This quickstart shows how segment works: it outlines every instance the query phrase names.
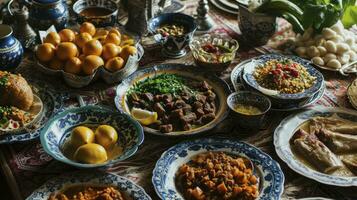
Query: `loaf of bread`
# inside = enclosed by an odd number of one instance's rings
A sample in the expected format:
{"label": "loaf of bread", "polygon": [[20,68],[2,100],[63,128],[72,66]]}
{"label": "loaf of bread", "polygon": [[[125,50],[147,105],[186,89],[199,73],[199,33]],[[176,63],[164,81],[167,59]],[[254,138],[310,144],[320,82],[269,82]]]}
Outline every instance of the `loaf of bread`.
{"label": "loaf of bread", "polygon": [[25,79],[20,75],[10,74],[12,73],[0,71],[0,106],[13,106],[26,111],[30,109],[33,103],[34,98],[33,96],[33,92],[31,88]]}

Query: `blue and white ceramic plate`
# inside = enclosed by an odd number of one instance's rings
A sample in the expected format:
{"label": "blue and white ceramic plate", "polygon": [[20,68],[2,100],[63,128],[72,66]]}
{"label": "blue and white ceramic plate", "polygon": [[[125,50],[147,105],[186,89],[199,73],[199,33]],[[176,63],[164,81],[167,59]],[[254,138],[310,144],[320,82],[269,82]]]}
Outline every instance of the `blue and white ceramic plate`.
{"label": "blue and white ceramic plate", "polygon": [[42,100],[43,106],[42,117],[39,121],[34,124],[35,129],[33,129],[23,132],[15,134],[9,134],[1,135],[0,138],[0,144],[8,144],[18,142],[22,142],[31,140],[36,139],[40,136],[40,132],[43,128],[46,122],[56,113],[63,107],[63,100],[65,96],[64,94],[56,94],[46,87],[35,87],[39,89],[37,93],[41,100]]}
{"label": "blue and white ceramic plate", "polygon": [[243,156],[249,158],[252,162],[259,178],[260,182],[260,191],[259,200],[278,200],[283,192],[284,176],[278,163],[275,161],[268,155],[257,148],[248,144],[239,141],[234,139],[214,138],[206,138],[192,141],[188,141],[175,145],[162,154],[161,158],[157,162],[153,172],[152,182],[159,197],[164,200],[184,200],[183,196],[178,192],[175,183],[175,175],[180,166],[190,161],[195,155],[209,151],[220,151]]}
{"label": "blue and white ceramic plate", "polygon": [[[277,105],[272,105],[272,106],[271,110],[280,111],[292,111],[301,109],[305,108],[314,104],[320,99],[322,98],[326,89],[325,83],[323,83],[323,88],[317,93],[307,100],[300,102],[295,102],[293,101],[288,104],[283,104],[279,105],[280,107],[275,106]],[[233,70],[231,74],[231,81],[235,90],[236,91],[245,90],[249,90],[251,89],[244,81],[242,77],[242,72],[245,66],[253,60],[249,59],[242,62],[237,65]]]}
{"label": "blue and white ceramic plate", "polygon": [[[318,92],[322,89],[324,81],[323,75],[317,70],[313,66],[310,61],[301,58],[296,56],[289,56],[278,54],[266,54],[252,59],[252,62],[248,63],[245,65],[242,76],[245,82],[251,87],[260,92],[273,98],[285,100],[296,100],[305,99],[310,97]],[[316,77],[316,80],[312,86],[302,92],[293,94],[280,93],[278,90],[273,90],[261,87],[255,79],[254,74],[255,70],[261,65],[272,59],[281,60],[290,59],[299,64],[305,67],[311,76]]]}
{"label": "blue and white ceramic plate", "polygon": [[[143,130],[140,124],[128,115],[123,113],[113,111],[113,110],[105,107],[95,106],[84,106],[84,107],[69,109],[57,115],[50,120],[42,131],[40,137],[42,146],[46,152],[57,160],[70,165],[81,168],[86,168],[109,167],[132,156],[143,142],[144,138]],[[62,152],[62,145],[70,135],[72,129],[80,125],[101,125],[105,124],[113,126],[118,131],[118,145],[123,148],[122,154],[112,159],[100,164],[86,164],[78,163],[66,157]]]}
{"label": "blue and white ceramic plate", "polygon": [[291,138],[294,134],[298,127],[305,122],[315,117],[320,116],[327,117],[332,115],[337,114],[339,117],[357,122],[357,112],[353,110],[341,108],[333,107],[329,108],[325,107],[314,107],[314,108],[304,111],[300,113],[291,115],[284,119],[276,129],[274,133],[274,143],[275,149],[279,157],[293,170],[302,175],[306,177],[317,181],[324,184],[339,186],[357,186],[357,176],[353,177],[346,177],[334,176],[322,173],[314,170],[310,168],[297,159],[296,158],[293,153],[289,142]]}
{"label": "blue and white ceramic plate", "polygon": [[202,126],[186,131],[178,131],[167,133],[162,133],[158,130],[148,127],[144,127],[145,132],[157,135],[164,136],[185,136],[203,133],[213,128],[221,122],[227,117],[229,113],[229,109],[226,100],[228,96],[231,92],[227,83],[218,77],[209,73],[204,72],[198,67],[180,64],[168,64],[166,65],[159,65],[137,71],[128,77],[119,84],[116,89],[116,96],[114,100],[116,105],[117,109],[128,114],[131,114],[131,109],[128,104],[126,95],[128,90],[135,86],[135,84],[146,79],[163,73],[168,74],[176,74],[183,77],[195,80],[206,81],[213,89],[217,96],[217,101],[216,105],[217,109],[215,119],[208,123]]}
{"label": "blue and white ceramic plate", "polygon": [[46,183],[33,192],[26,200],[45,200],[49,198],[52,193],[56,193],[72,185],[76,185],[77,186],[81,184],[91,186],[112,186],[117,188],[127,199],[136,200],[151,200],[150,196],[147,194],[143,188],[137,185],[130,180],[126,178],[117,175],[106,173],[97,172],[95,173],[73,173],[59,176],[46,182]]}

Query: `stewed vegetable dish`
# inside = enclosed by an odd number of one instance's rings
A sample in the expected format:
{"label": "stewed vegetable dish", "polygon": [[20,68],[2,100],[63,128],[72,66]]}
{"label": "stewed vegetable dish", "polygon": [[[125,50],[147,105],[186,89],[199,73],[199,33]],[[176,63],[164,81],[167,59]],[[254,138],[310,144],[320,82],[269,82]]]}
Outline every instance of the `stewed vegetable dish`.
{"label": "stewed vegetable dish", "polygon": [[234,155],[227,154],[223,152],[206,152],[198,155],[188,163],[181,166],[176,174],[176,184],[183,194],[186,200],[238,200],[236,199],[249,200],[255,199],[259,196],[258,183],[258,178],[253,174],[253,170],[249,160],[245,158]]}
{"label": "stewed vegetable dish", "polygon": [[186,131],[206,124],[212,121],[216,116],[216,95],[211,86],[205,81],[201,81],[188,78],[173,74],[162,74],[148,78],[139,82],[128,91],[127,98],[129,107],[132,111],[137,108],[153,112],[158,115],[156,120],[149,124],[144,124],[163,133],[178,131]]}
{"label": "stewed vegetable dish", "polygon": [[258,84],[265,88],[274,90],[278,90],[279,92],[284,93],[293,94],[302,92],[306,89],[310,88],[316,80],[316,77],[311,76],[305,67],[289,59],[279,60],[273,59],[268,61],[264,64],[260,66],[255,70],[254,75],[255,79],[257,80]]}
{"label": "stewed vegetable dish", "polygon": [[75,186],[72,186],[59,193],[53,194],[52,193],[48,200],[126,200],[126,198],[124,198],[123,194],[115,188],[110,186],[106,187],[107,186],[88,186],[79,185]]}

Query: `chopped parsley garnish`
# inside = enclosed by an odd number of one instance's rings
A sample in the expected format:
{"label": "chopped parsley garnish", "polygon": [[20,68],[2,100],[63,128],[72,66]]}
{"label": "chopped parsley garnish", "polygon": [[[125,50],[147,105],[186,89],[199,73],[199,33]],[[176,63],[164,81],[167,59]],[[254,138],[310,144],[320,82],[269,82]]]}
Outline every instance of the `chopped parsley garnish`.
{"label": "chopped parsley garnish", "polygon": [[9,79],[9,74],[7,74],[5,73],[4,75],[0,77],[0,88],[2,86],[6,86],[7,83]]}
{"label": "chopped parsley garnish", "polygon": [[136,84],[130,89],[128,93],[130,94],[134,92],[137,93],[151,93],[155,95],[158,94],[169,94],[178,95],[184,91],[186,91],[193,94],[195,92],[185,84],[185,80],[181,77],[173,74],[161,74],[154,77],[148,78]]}

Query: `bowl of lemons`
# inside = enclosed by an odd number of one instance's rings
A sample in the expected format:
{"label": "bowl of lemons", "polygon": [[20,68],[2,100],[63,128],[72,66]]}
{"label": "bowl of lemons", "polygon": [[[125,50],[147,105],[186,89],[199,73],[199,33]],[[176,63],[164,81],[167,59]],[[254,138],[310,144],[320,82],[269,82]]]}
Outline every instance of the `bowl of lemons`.
{"label": "bowl of lemons", "polygon": [[63,29],[58,32],[50,32],[43,38],[42,43],[36,46],[34,59],[36,60],[36,64],[42,72],[51,75],[62,76],[67,85],[77,88],[85,87],[95,80],[102,78],[107,84],[111,84],[119,82],[124,78],[137,70],[139,61],[143,55],[144,51],[137,38],[128,34],[125,30],[112,27],[99,28],[88,22],[85,22],[78,27],[75,27]]}
{"label": "bowl of lemons", "polygon": [[80,168],[91,168],[110,167],[132,156],[137,150],[142,143],[144,139],[143,129],[139,123],[126,114],[114,111],[106,107],[98,106],[85,106],[83,107],[69,109],[53,117],[48,123],[42,131],[40,137],[42,145],[45,151],[55,159],[61,162]]}

